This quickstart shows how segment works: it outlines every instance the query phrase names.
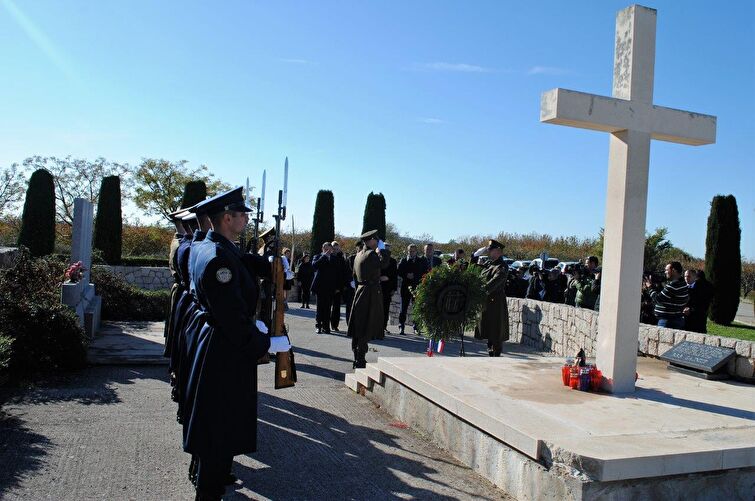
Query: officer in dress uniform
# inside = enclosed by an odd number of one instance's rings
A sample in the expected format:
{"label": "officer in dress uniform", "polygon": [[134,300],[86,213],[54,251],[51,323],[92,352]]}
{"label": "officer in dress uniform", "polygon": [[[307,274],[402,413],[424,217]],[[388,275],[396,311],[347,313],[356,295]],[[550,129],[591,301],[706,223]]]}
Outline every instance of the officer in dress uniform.
{"label": "officer in dress uniform", "polygon": [[[174,213],[174,218],[180,221],[184,229],[184,233],[178,244],[173,258],[175,270],[179,283],[175,302],[171,312],[170,325],[167,334],[164,355],[169,358],[169,370],[171,386],[171,398],[178,403],[178,393],[176,377],[177,363],[179,356],[177,347],[179,338],[182,332],[187,308],[190,304],[190,298],[188,292],[188,263],[189,251],[194,231],[197,227],[196,220],[192,221],[183,218],[190,214],[189,209],[182,209]],[[180,423],[180,412],[177,417]]]}
{"label": "officer in dress uniform", "polygon": [[477,250],[472,257],[472,263],[477,264],[479,257],[487,252],[489,259],[482,267],[481,277],[485,283],[485,289],[487,297],[477,325],[475,331],[475,339],[487,339],[488,352],[490,357],[499,357],[501,353],[502,343],[509,339],[509,331],[508,310],[505,289],[508,272],[508,267],[503,260],[503,244],[495,240],[489,240],[488,245]]}
{"label": "officer in dress uniform", "polygon": [[383,308],[382,291],[380,279],[382,272],[389,264],[390,252],[378,249],[377,229],[362,234],[361,238],[364,242],[364,248],[358,252],[354,261],[354,273],[357,287],[354,298],[348,328],[348,334],[352,339],[352,347],[354,354],[354,368],[364,368],[366,364],[365,356],[368,349],[368,341],[383,338]]}
{"label": "officer in dress uniform", "polygon": [[254,452],[256,448],[257,392],[257,359],[269,350],[270,342],[265,325],[255,321],[256,298],[254,294],[253,279],[242,262],[242,253],[233,243],[248,222],[248,214],[252,209],[245,206],[241,187],[201,202],[198,208],[206,212],[212,223],[212,229],[195,248],[194,283],[198,304],[205,323],[198,335],[194,357],[191,361],[184,406],[184,450],[197,458],[196,483],[198,500],[219,500],[223,494],[234,456]]}
{"label": "officer in dress uniform", "polygon": [[[164,337],[167,339],[171,330],[171,320],[175,311],[176,301],[182,292],[181,285],[181,281],[178,272],[178,266],[176,257],[176,253],[181,240],[184,236],[185,232],[181,218],[177,216],[184,210],[180,210],[167,215],[174,224],[176,231],[170,245],[168,264],[174,282],[171,287],[170,308],[168,317],[165,322]],[[164,356],[170,357],[169,345],[166,341]]]}

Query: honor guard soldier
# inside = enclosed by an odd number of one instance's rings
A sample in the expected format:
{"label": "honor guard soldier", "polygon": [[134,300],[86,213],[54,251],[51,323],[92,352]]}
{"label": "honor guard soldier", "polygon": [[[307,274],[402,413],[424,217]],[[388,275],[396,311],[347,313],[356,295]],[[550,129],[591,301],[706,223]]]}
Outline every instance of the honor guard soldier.
{"label": "honor guard soldier", "polygon": [[379,339],[383,337],[383,304],[381,283],[380,279],[383,269],[389,266],[390,252],[386,250],[381,250],[383,243],[377,239],[378,230],[373,230],[363,234],[361,238],[364,243],[364,248],[358,252],[354,261],[354,273],[357,287],[351,311],[347,334],[352,338],[352,347],[354,354],[354,368],[364,368],[366,364],[365,356],[368,349],[368,342],[373,339]]}
{"label": "honor guard soldier", "polygon": [[487,253],[489,259],[482,267],[481,277],[485,283],[485,289],[487,297],[477,325],[475,331],[475,339],[487,339],[488,352],[490,357],[499,357],[501,353],[502,343],[509,339],[509,333],[508,310],[505,289],[508,272],[508,267],[503,260],[503,244],[495,240],[489,240],[488,245],[477,250],[472,257],[472,263],[477,263],[481,255]]}
{"label": "honor guard soldier", "polygon": [[242,262],[242,253],[233,243],[247,224],[249,208],[244,204],[241,186],[204,201],[196,208],[207,213],[213,228],[195,248],[194,283],[198,304],[205,323],[198,336],[189,374],[184,406],[184,450],[197,458],[196,478],[197,500],[219,500],[223,494],[235,455],[251,453],[256,450],[257,394],[257,359],[268,351],[270,342],[266,327],[255,319],[256,296],[252,278]]}

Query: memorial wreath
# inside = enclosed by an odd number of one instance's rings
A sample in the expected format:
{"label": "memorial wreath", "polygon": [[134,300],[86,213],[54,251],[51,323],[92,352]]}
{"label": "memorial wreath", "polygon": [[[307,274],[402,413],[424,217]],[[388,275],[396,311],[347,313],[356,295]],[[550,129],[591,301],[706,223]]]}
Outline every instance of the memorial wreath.
{"label": "memorial wreath", "polygon": [[458,266],[438,266],[424,276],[421,282],[413,291],[414,299],[412,314],[415,323],[427,338],[445,341],[454,336],[458,336],[464,329],[473,327],[482,308],[486,297],[483,280],[480,276],[480,268],[474,265],[465,269]]}

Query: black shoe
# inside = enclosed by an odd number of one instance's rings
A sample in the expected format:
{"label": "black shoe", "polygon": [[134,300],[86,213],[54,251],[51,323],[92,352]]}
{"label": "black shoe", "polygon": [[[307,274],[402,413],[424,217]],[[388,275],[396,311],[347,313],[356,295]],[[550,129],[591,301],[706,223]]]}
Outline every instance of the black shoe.
{"label": "black shoe", "polygon": [[324,329],[321,331],[325,334],[331,334],[331,331],[328,329]]}
{"label": "black shoe", "polygon": [[366,368],[366,360],[359,360],[354,363],[355,368],[357,369],[361,369]]}
{"label": "black shoe", "polygon": [[322,333],[322,329],[319,327],[317,327],[316,332],[317,334],[321,334]]}
{"label": "black shoe", "polygon": [[333,332],[340,333],[340,331],[338,327],[334,327],[332,328]]}
{"label": "black shoe", "polygon": [[301,308],[305,308],[305,304],[303,302],[300,307]]}
{"label": "black shoe", "polygon": [[406,335],[405,332],[405,326],[402,324],[400,324],[400,328],[399,333],[401,335]]}

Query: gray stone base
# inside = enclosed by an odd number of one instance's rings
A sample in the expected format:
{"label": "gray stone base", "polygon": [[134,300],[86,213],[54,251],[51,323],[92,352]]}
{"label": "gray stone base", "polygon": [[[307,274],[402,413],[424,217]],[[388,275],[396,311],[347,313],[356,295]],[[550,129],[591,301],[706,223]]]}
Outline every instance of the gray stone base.
{"label": "gray stone base", "polygon": [[363,394],[397,418],[430,437],[436,443],[493,483],[518,499],[555,500],[586,500],[590,499],[613,500],[643,499],[726,500],[752,500],[755,493],[755,468],[740,469],[609,482],[594,481],[578,471],[543,454],[546,459],[541,462],[535,461],[428,400],[390,377],[383,376],[380,382],[365,387]]}

